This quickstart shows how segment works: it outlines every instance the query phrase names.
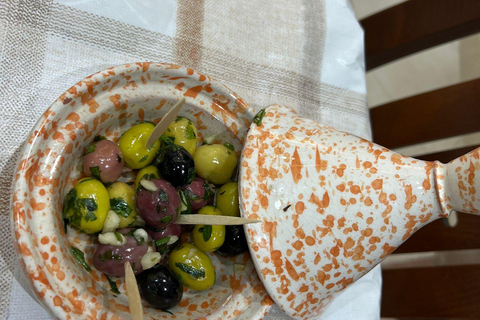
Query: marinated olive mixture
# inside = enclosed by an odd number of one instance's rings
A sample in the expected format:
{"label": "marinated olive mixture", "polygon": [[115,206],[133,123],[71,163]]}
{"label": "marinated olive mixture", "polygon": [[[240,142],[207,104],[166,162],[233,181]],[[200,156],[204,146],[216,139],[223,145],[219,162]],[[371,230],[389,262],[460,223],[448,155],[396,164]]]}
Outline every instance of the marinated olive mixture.
{"label": "marinated olive mixture", "polygon": [[[156,124],[149,122],[139,123],[124,132],[117,144],[102,137],[96,137],[83,156],[83,177],[66,196],[64,203],[64,218],[72,228],[85,233],[98,235],[98,243],[93,258],[93,264],[97,269],[106,274],[114,292],[119,293],[111,277],[124,277],[124,262],[129,261],[136,275],[142,298],[157,309],[165,310],[178,304],[182,298],[184,285],[193,290],[206,290],[215,283],[215,271],[207,252],[216,252],[225,256],[232,256],[245,252],[247,248],[243,226],[199,225],[190,227],[174,224],[180,214],[196,214],[239,216],[238,183],[231,181],[238,162],[232,145],[227,142],[223,144],[204,144],[197,148],[197,130],[192,121],[184,117],[178,117],[148,150],[145,145]],[[135,170],[137,175],[133,185],[118,181],[125,167]],[[85,262],[83,252],[72,246],[72,253],[86,269],[91,269]],[[183,231],[189,233],[188,237],[181,237]],[[182,244],[180,238],[187,240]]]}

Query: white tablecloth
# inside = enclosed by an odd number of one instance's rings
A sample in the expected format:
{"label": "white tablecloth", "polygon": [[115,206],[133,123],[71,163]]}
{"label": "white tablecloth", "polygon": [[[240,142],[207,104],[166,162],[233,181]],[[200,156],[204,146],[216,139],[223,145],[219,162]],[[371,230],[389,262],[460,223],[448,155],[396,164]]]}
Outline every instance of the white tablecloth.
{"label": "white tablecloth", "polygon": [[[11,181],[19,148],[36,120],[59,95],[76,82],[93,73],[111,66],[138,61],[169,62],[186,66],[213,77],[228,86],[256,109],[275,103],[287,105],[296,109],[302,115],[366,138],[370,138],[370,127],[366,102],[363,48],[363,33],[355,18],[347,0],[319,0],[261,1],[166,0],[118,1],[96,0],[2,0],[0,5],[0,208],[2,224],[0,258],[0,318],[13,320],[26,319],[50,319],[49,315],[33,298],[27,281],[19,268],[13,248],[10,227],[11,210],[9,206]],[[380,269],[377,267],[342,293],[328,308],[322,318],[327,320],[352,319],[378,320],[381,282]],[[266,319],[289,319],[278,307],[273,306]]]}

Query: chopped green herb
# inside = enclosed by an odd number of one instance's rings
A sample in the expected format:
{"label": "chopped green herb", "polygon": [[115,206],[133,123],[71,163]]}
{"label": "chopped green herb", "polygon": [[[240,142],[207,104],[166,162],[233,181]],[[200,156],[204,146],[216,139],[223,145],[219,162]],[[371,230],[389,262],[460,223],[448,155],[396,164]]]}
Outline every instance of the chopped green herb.
{"label": "chopped green herb", "polygon": [[86,270],[89,272],[92,271],[90,267],[86,262],[85,260],[84,253],[80,250],[77,248],[73,246],[71,246],[70,250],[76,259],[84,268]]}
{"label": "chopped green herb", "polygon": [[165,145],[170,145],[174,144],[175,139],[174,137],[170,137],[164,134],[162,134],[160,138],[160,139],[163,143]]}
{"label": "chopped green herb", "polygon": [[174,315],[172,312],[166,309],[161,309],[162,312],[165,312],[171,315]]}
{"label": "chopped green herb", "polygon": [[155,247],[159,248],[165,245],[170,241],[170,237],[166,237],[162,238],[155,240]]}
{"label": "chopped green herb", "polygon": [[85,153],[85,155],[89,154],[94,152],[96,148],[96,146],[93,142],[92,144],[90,144]]}
{"label": "chopped green herb", "polygon": [[204,192],[205,192],[204,195],[203,200],[207,200],[211,198],[211,197],[214,193],[214,186],[209,183],[209,182],[205,180],[205,183],[203,184]]}
{"label": "chopped green herb", "polygon": [[76,189],[72,188],[69,192],[65,197],[63,214],[64,218],[68,220],[71,226],[77,229],[80,229],[82,214],[81,209],[78,205],[78,201]]}
{"label": "chopped green herb", "polygon": [[79,205],[86,209],[88,211],[89,211],[93,212],[97,210],[97,205],[94,199],[92,198],[79,198],[77,201]]}
{"label": "chopped green herb", "polygon": [[171,247],[167,246],[164,246],[158,249],[157,247],[157,251],[162,255],[169,251],[170,249],[171,251]]}
{"label": "chopped green herb", "polygon": [[142,245],[145,241],[147,239],[143,238],[145,237],[139,236],[138,235],[134,237],[136,241],[138,246]]}
{"label": "chopped green herb", "polygon": [[119,242],[122,242],[123,238],[122,239],[122,234],[118,233],[120,232],[115,232],[114,234],[116,238]]}
{"label": "chopped green herb", "polygon": [[186,128],[185,138],[186,137],[188,139],[196,139],[196,135],[192,126],[190,125],[189,124]]}
{"label": "chopped green herb", "polygon": [[93,221],[97,220],[97,219],[96,215],[92,212],[91,211],[87,211],[84,217],[84,218],[86,222]]}
{"label": "chopped green herb", "polygon": [[167,216],[160,220],[162,221],[159,222],[164,223],[170,223],[168,222],[172,221],[173,218],[171,214]]}
{"label": "chopped green herb", "polygon": [[102,254],[98,255],[99,260],[103,262],[107,260],[120,260],[124,259],[119,255],[117,254],[114,254],[112,250],[108,250],[110,251],[107,251]]}
{"label": "chopped green herb", "polygon": [[159,197],[162,203],[163,202],[167,202],[169,201],[169,197],[167,193],[164,191],[160,189],[159,190]]}
{"label": "chopped green herb", "polygon": [[[80,221],[82,217],[82,209],[84,209],[85,213],[83,217],[85,221],[93,221],[97,219],[95,212],[97,209],[97,205],[94,199],[90,198],[76,198],[76,192],[71,194],[70,198],[67,201],[69,207],[68,210],[73,208],[73,214],[69,217],[68,217],[71,224],[78,227],[80,226]],[[73,195],[75,195],[75,200],[72,204],[73,199]]]}
{"label": "chopped green herb", "polygon": [[195,178],[196,174],[195,167],[190,167],[188,170],[188,176],[189,178],[188,183],[190,183]]}
{"label": "chopped green herb", "polygon": [[153,173],[149,174],[144,174],[144,177],[143,175],[142,180],[144,179],[149,180],[157,179],[157,176]]}
{"label": "chopped green herb", "polygon": [[93,142],[97,142],[102,140],[106,140],[107,139],[106,137],[101,135],[98,135],[94,137]]}
{"label": "chopped green herb", "polygon": [[66,194],[64,202],[63,216],[65,219],[68,211],[69,210],[75,207],[76,202],[77,198],[77,194],[76,189],[73,188]]}
{"label": "chopped green herb", "polygon": [[179,212],[183,214],[187,214],[191,213],[191,205],[189,199],[189,194],[191,194],[190,190],[187,190],[186,192],[179,190],[179,194],[181,202],[180,208]]}
{"label": "chopped green herb", "polygon": [[146,155],[139,160],[140,163],[146,161],[148,159],[148,155]]}
{"label": "chopped green herb", "polygon": [[212,226],[210,225],[204,225],[204,227],[199,229],[199,232],[202,228],[203,238],[206,243],[211,237],[212,233]]}
{"label": "chopped green herb", "polygon": [[227,142],[226,143],[225,141],[224,146],[233,151],[235,151],[235,149],[233,145]]}
{"label": "chopped green herb", "polygon": [[96,167],[90,167],[90,171],[93,177],[97,178],[95,179],[101,180],[100,176],[100,172],[101,172],[98,166],[94,166]]}
{"label": "chopped green herb", "polygon": [[198,270],[193,267],[183,263],[178,262],[174,264],[182,271],[198,279],[199,278],[204,278],[205,276],[205,271],[203,270]]}
{"label": "chopped green herb", "polygon": [[107,275],[107,278],[111,288],[111,291],[116,294],[120,294],[120,293],[117,286],[115,282],[112,278],[113,277],[111,277]]}
{"label": "chopped green herb", "polygon": [[110,199],[110,207],[112,211],[113,211],[118,215],[122,217],[126,218],[131,214],[132,210],[132,209],[123,198],[117,197],[119,198],[116,198]]}
{"label": "chopped green herb", "polygon": [[185,195],[185,201],[189,202],[188,199],[195,200],[201,199],[202,198],[192,192],[191,190],[187,189],[181,192]]}
{"label": "chopped green herb", "polygon": [[260,126],[262,121],[265,114],[265,109],[261,109],[255,116],[253,120],[254,123],[258,126]]}

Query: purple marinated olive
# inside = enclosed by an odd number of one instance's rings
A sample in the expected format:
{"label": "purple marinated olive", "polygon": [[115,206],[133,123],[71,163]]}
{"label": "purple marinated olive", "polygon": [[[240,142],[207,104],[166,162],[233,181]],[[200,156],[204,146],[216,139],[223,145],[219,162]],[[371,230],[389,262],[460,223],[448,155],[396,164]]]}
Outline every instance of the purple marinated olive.
{"label": "purple marinated olive", "polygon": [[147,232],[152,238],[157,251],[163,254],[167,252],[171,246],[175,244],[180,239],[182,231],[182,226],[178,224],[171,223],[164,228],[159,229],[148,227],[146,229]]}
{"label": "purple marinated olive", "polygon": [[189,203],[190,209],[191,207],[191,212],[195,212],[203,207],[208,204],[212,204],[214,197],[213,186],[203,179],[199,177],[195,177],[193,181],[184,188],[181,189],[186,198]]}
{"label": "purple marinated olive", "polygon": [[141,262],[142,257],[147,253],[152,243],[150,236],[142,236],[134,237],[134,232],[140,229],[128,228],[124,228],[116,230],[116,233],[122,234],[125,239],[125,244],[119,246],[99,243],[93,255],[93,264],[98,270],[110,276],[118,277],[122,277],[125,275],[124,270],[124,262],[129,261],[133,269],[135,274],[140,274],[143,270]]}
{"label": "purple marinated olive", "polygon": [[142,180],[141,185],[142,186],[137,193],[136,198],[137,211],[149,226],[159,229],[163,228],[176,221],[181,205],[180,197],[176,189],[167,181],[159,179],[154,179],[152,180]]}
{"label": "purple marinated olive", "polygon": [[104,183],[108,183],[115,182],[122,174],[124,164],[123,157],[121,150],[114,142],[107,140],[101,140],[91,144],[87,149],[84,157],[83,158],[83,169],[85,176],[89,177],[91,176],[99,180]]}

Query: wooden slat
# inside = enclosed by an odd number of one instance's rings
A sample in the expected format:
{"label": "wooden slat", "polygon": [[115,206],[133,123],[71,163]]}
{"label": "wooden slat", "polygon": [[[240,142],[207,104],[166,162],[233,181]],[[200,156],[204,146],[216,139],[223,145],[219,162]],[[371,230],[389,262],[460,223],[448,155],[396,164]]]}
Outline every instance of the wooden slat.
{"label": "wooden slat", "polygon": [[383,287],[381,307],[381,317],[392,317],[401,319],[408,318],[430,318],[467,319],[480,319],[480,304],[478,300],[480,293],[480,264],[471,266],[442,267],[390,270],[383,270]]}
{"label": "wooden slat", "polygon": [[381,266],[382,270],[392,270],[407,269],[429,267],[442,267],[476,265],[480,265],[480,249],[466,249],[462,250],[454,250],[434,251],[424,252],[402,253],[395,253],[390,255],[384,260],[382,262]]}
{"label": "wooden slat", "polygon": [[475,145],[477,146],[473,146],[455,149],[441,152],[424,155],[419,156],[414,158],[416,158],[422,160],[430,161],[434,161],[437,160],[443,163],[447,163],[479,147],[480,147],[480,145]]}
{"label": "wooden slat", "polygon": [[[419,252],[449,250],[472,249],[480,248],[480,216],[462,213],[458,213],[458,225],[452,228],[446,225],[442,219],[433,222],[427,225],[415,233],[394,252],[396,253]],[[480,287],[480,279],[479,284]]]}
{"label": "wooden slat", "polygon": [[436,90],[401,100],[392,102],[372,109],[370,111],[374,141],[379,144],[388,148],[396,148],[439,139],[480,131],[480,78],[445,88]]}
{"label": "wooden slat", "polygon": [[365,31],[366,70],[369,70],[407,55],[478,32],[480,32],[480,2],[476,0],[410,0],[364,19],[360,22]]}

